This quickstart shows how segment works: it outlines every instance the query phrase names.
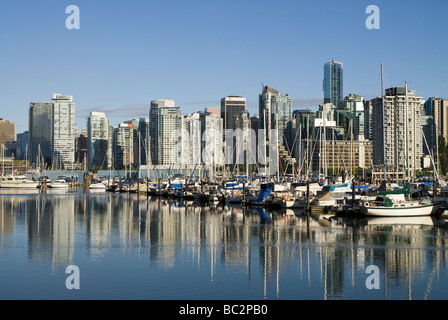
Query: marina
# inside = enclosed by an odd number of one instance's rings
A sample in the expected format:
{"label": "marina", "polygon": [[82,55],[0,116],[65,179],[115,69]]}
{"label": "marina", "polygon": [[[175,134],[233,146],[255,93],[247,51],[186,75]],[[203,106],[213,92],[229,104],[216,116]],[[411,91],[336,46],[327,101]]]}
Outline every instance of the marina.
{"label": "marina", "polygon": [[[308,214],[304,209],[272,209],[261,206],[247,207],[235,205],[141,195],[137,193],[101,192],[80,189],[66,190],[50,189],[0,189],[0,259],[2,267],[0,299],[98,299],[201,300],[230,299],[279,300],[288,299],[309,300],[358,299],[393,300],[446,299],[448,291],[445,285],[448,275],[446,241],[448,234],[448,221],[436,215],[391,218],[341,215],[313,206]],[[67,278],[66,267],[76,265],[81,271],[80,290],[67,290],[65,283]],[[371,290],[366,288],[366,268],[373,265],[380,269],[380,289]]]}

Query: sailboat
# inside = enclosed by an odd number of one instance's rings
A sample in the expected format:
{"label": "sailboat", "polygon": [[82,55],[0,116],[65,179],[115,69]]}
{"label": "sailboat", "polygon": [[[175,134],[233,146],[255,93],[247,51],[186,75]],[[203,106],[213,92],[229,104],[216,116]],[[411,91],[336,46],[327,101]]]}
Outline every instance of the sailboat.
{"label": "sailboat", "polygon": [[[427,215],[435,214],[442,204],[442,202],[438,203],[435,203],[431,200],[424,199],[420,200],[407,200],[410,196],[410,185],[408,181],[404,189],[399,190],[386,190],[379,192],[375,199],[373,201],[368,199],[362,203],[362,204],[359,208],[362,213],[367,216],[392,217],[429,216]],[[381,65],[382,98],[383,120],[383,144],[385,148],[385,127],[384,120],[385,114],[383,82],[383,65]],[[408,91],[407,82],[405,88],[406,99],[405,112],[405,124],[407,121],[407,115],[408,101],[407,97]],[[384,184],[386,180],[386,167],[385,167],[384,176]],[[385,156],[385,149],[384,150],[384,167],[386,165]],[[405,149],[406,157],[408,152],[407,147]],[[407,141],[407,129],[405,129],[406,139]]]}

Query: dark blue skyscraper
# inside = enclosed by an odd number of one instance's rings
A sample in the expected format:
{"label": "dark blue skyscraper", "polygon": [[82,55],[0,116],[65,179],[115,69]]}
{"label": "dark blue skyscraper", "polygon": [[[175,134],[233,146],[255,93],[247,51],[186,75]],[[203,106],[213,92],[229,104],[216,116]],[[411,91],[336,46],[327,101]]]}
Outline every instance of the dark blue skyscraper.
{"label": "dark blue skyscraper", "polygon": [[343,63],[336,61],[332,59],[324,65],[324,78],[323,83],[324,99],[324,103],[332,103],[338,107],[343,100]]}

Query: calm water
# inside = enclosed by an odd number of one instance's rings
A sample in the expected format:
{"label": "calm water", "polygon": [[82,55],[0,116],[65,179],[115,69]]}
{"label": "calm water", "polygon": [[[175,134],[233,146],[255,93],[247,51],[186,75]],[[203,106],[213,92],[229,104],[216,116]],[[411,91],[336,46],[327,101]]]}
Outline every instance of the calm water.
{"label": "calm water", "polygon": [[[3,189],[0,199],[0,299],[87,299],[242,300],[339,299],[354,300],[358,299],[431,300],[448,298],[448,224],[442,219],[433,218],[387,219],[351,219],[319,215],[308,218],[299,211],[272,213],[261,210],[246,210],[244,214],[240,208],[200,207],[189,203],[185,204],[124,194],[63,194],[51,193],[9,194]],[[72,275],[65,271],[70,264],[79,267],[79,289],[67,290],[66,279]],[[366,268],[372,265],[378,268],[378,273],[366,273]],[[368,289],[365,281],[378,284],[379,288]]]}

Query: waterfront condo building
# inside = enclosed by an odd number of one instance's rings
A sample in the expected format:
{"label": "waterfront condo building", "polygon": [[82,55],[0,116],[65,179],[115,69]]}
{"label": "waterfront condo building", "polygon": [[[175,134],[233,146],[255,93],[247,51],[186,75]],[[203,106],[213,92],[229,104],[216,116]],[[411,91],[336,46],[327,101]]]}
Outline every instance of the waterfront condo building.
{"label": "waterfront condo building", "polygon": [[[422,98],[418,96],[415,91],[407,91],[407,85],[404,87],[397,87],[386,89],[384,99],[384,116],[382,105],[382,96],[371,100],[372,108],[372,117],[373,165],[384,166],[384,159],[388,171],[394,173],[397,181],[408,170],[413,177],[416,171],[421,169],[421,160],[423,153],[423,134],[421,120],[423,113],[423,109]],[[383,127],[383,115],[385,125]]]}
{"label": "waterfront condo building", "polygon": [[76,137],[75,122],[75,104],[72,96],[57,94],[53,94],[53,124],[52,163],[53,168],[67,169],[72,167],[75,161],[75,141]]}
{"label": "waterfront condo building", "polygon": [[152,164],[159,165],[179,164],[182,153],[182,145],[181,140],[182,135],[181,131],[182,127],[182,116],[180,107],[176,107],[174,101],[169,99],[160,99],[152,101],[149,116],[150,148],[151,160]]}

